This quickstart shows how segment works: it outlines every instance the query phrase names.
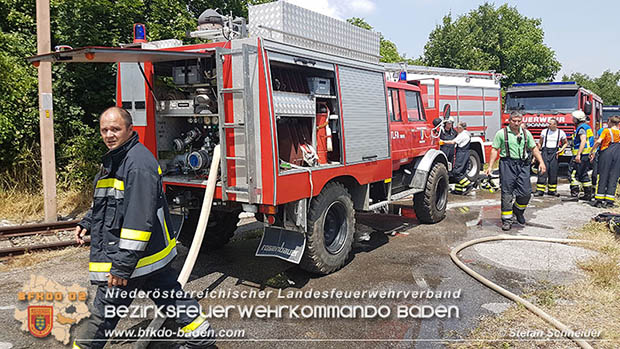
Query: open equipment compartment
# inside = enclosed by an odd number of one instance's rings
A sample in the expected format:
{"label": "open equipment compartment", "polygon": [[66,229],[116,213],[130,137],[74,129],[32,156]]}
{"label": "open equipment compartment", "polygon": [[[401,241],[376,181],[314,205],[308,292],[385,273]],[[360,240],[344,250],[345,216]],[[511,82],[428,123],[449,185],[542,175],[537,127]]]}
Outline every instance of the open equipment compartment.
{"label": "open equipment compartment", "polygon": [[280,173],[285,173],[303,167],[318,167],[330,165],[342,164],[341,153],[341,134],[339,106],[336,85],[336,79],[333,64],[319,63],[315,61],[303,58],[286,56],[281,54],[273,54],[270,62],[272,90],[277,127],[277,137]]}
{"label": "open equipment compartment", "polygon": [[153,88],[156,100],[157,150],[158,159],[163,172],[167,179],[172,179],[176,182],[202,181],[208,176],[209,168],[215,145],[219,144],[219,123],[217,93],[217,84],[215,74],[215,61],[214,56],[202,58],[158,63],[154,64]]}

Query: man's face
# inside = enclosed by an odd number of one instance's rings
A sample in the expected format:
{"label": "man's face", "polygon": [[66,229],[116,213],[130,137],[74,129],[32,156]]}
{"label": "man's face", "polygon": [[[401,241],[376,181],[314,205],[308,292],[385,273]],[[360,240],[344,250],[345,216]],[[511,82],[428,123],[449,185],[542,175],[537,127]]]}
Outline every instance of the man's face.
{"label": "man's face", "polygon": [[130,138],[133,133],[133,129],[132,125],[127,125],[123,118],[115,112],[111,111],[101,116],[100,121],[100,132],[103,140],[109,150],[115,149],[126,142]]}
{"label": "man's face", "polygon": [[460,133],[464,131],[464,128],[461,126],[457,126],[456,129],[457,133]]}
{"label": "man's face", "polygon": [[549,128],[551,131],[555,131],[557,128],[557,123],[554,121],[550,121],[549,124]]}
{"label": "man's face", "polygon": [[452,129],[453,128],[453,124],[451,122],[447,122],[446,124],[445,122],[445,129],[448,130]]}
{"label": "man's face", "polygon": [[509,124],[510,128],[514,130],[518,130],[521,127],[522,119],[521,117],[512,117],[511,119],[510,117]]}

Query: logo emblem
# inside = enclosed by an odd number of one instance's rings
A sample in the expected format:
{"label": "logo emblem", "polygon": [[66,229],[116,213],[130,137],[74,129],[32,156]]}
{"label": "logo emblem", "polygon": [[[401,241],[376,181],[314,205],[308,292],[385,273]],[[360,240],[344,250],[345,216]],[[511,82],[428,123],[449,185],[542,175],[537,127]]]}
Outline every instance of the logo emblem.
{"label": "logo emblem", "polygon": [[28,327],[31,334],[37,337],[45,337],[51,332],[53,324],[53,306],[28,306]]}

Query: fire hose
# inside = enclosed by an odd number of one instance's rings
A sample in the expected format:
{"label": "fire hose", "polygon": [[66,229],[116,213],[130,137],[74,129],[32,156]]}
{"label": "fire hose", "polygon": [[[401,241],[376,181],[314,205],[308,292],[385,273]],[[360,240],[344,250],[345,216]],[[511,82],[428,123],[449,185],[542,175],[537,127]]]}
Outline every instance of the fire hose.
{"label": "fire hose", "polygon": [[220,146],[219,144],[214,147],[212,160],[204,198],[202,204],[201,212],[194,237],[189,251],[182,269],[177,280],[181,285],[182,288],[187,282],[195,264],[196,259],[200,251],[209,218],[214,196],[217,179],[217,173],[219,169],[220,157]]}
{"label": "fire hose", "polygon": [[[177,279],[182,288],[185,286],[193,269],[201,247],[209,218],[215,191],[220,161],[220,144],[215,146],[204,196],[200,215],[195,234],[190,248],[182,269]],[[159,329],[167,318],[161,317],[155,317],[150,323],[148,327],[155,330]],[[135,344],[134,348],[139,349],[144,349],[148,346],[151,337],[143,337]],[[154,331],[148,331],[145,333],[154,333]]]}
{"label": "fire hose", "polygon": [[538,307],[526,300],[494,283],[482,276],[467,266],[458,258],[457,254],[462,250],[476,244],[493,241],[510,240],[520,240],[544,242],[565,244],[584,243],[589,242],[584,240],[548,238],[524,236],[503,235],[487,237],[476,239],[463,243],[452,249],[450,256],[453,262],[468,274],[486,286],[506,297],[524,306],[536,315],[562,332],[565,336],[573,341],[580,347],[586,349],[593,349],[585,340],[577,338],[572,335],[573,331],[570,328],[548,314]]}

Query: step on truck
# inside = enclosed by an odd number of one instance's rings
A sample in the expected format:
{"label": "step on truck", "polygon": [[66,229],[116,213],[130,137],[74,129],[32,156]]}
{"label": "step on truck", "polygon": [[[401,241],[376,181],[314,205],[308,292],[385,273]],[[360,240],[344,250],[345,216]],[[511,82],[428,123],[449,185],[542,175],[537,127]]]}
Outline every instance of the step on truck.
{"label": "step on truck", "polygon": [[[379,34],[284,2],[274,2],[249,7],[249,26],[244,19],[224,17],[209,9],[199,18],[199,29],[189,35],[210,42],[186,45],[177,40],[137,43],[118,48],[88,47],[49,53],[29,58],[30,62],[111,62],[117,64],[117,105],[129,110],[140,139],[153,153],[160,163],[167,197],[171,209],[183,222],[178,239],[191,242],[208,177],[219,176],[203,247],[216,248],[228,242],[236,229],[241,211],[253,213],[266,226],[256,255],[277,257],[297,263],[310,272],[325,274],[336,271],[347,262],[355,239],[364,239],[355,230],[355,212],[378,210],[395,200],[409,199],[421,223],[437,223],[445,217],[448,185],[447,159],[439,150],[437,137],[423,105],[426,97],[420,86],[386,80],[384,68],[379,62]],[[213,150],[219,143],[221,151],[220,173],[209,173]]]}

